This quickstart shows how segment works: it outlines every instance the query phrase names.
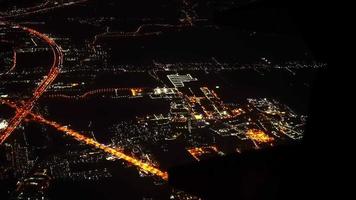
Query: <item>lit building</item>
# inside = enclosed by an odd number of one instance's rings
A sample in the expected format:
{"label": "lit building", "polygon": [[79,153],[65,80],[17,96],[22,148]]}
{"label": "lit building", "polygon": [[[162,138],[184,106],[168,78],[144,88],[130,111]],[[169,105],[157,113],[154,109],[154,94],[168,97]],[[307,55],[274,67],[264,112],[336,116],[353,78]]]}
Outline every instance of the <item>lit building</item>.
{"label": "lit building", "polygon": [[172,75],[167,75],[167,76],[170,81],[174,86],[176,88],[180,87],[184,87],[184,83],[186,82],[197,81],[197,79],[192,77],[190,74],[183,75],[175,74],[170,74]]}
{"label": "lit building", "polygon": [[0,130],[3,130],[7,127],[8,123],[6,120],[0,119]]}

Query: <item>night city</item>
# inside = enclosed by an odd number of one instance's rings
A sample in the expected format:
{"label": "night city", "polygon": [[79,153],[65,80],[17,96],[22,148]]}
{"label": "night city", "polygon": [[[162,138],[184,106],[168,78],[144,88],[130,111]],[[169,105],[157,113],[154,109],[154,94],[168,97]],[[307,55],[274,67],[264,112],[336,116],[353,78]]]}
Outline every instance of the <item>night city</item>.
{"label": "night city", "polygon": [[[207,199],[197,193],[170,184],[170,169],[182,166],[199,164],[231,156],[244,156],[250,153],[297,145],[303,141],[308,120],[311,94],[316,75],[327,68],[326,62],[316,59],[289,15],[281,8],[266,8],[258,5],[258,0],[33,0],[0,0],[0,199],[43,200],[72,199],[117,199],[152,200],[161,199],[190,200]],[[296,167],[280,167],[291,173],[301,170]]]}

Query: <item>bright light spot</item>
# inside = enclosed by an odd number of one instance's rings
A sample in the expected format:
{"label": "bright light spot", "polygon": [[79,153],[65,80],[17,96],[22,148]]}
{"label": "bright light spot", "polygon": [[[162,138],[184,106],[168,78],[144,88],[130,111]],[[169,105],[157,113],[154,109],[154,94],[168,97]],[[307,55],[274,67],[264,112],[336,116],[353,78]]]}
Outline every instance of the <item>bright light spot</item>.
{"label": "bright light spot", "polygon": [[6,120],[2,120],[1,122],[0,120],[0,130],[1,130],[5,129],[8,125],[8,124]]}
{"label": "bright light spot", "polygon": [[156,88],[155,90],[154,88],[154,94],[159,95],[163,92],[162,91],[160,88]]}
{"label": "bright light spot", "polygon": [[198,115],[194,115],[194,116],[196,120],[200,120],[204,118],[203,117],[201,114],[196,114]]}
{"label": "bright light spot", "polygon": [[259,143],[270,143],[274,141],[274,138],[273,138],[269,136],[264,132],[261,130],[252,129],[248,130],[246,134],[247,136],[248,137],[253,140]]}

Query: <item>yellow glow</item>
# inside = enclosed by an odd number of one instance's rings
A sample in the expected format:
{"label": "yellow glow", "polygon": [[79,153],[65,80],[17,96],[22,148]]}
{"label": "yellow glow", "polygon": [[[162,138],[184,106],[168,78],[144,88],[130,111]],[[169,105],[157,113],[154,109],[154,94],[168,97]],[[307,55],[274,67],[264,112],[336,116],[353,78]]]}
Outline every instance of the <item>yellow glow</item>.
{"label": "yellow glow", "polygon": [[250,139],[255,141],[259,143],[270,143],[274,141],[274,138],[273,138],[269,136],[264,132],[261,130],[253,129],[249,129],[246,134]]}
{"label": "yellow glow", "polygon": [[[124,160],[133,165],[137,167],[145,172],[155,175],[162,178],[164,180],[168,180],[168,173],[162,171],[155,167],[151,164],[147,163],[145,163],[137,159],[127,155],[123,153],[123,151],[119,149],[115,149],[107,146],[87,137],[76,131],[60,124],[56,122],[50,121],[44,118],[40,115],[35,114],[31,112],[27,113],[32,117],[31,119],[38,122],[51,126],[62,132],[63,132],[72,137],[76,140],[91,146],[102,150],[107,153],[111,154],[111,155]],[[0,99],[0,102],[18,110],[19,110],[15,104],[11,102],[4,100]]]}
{"label": "yellow glow", "polygon": [[132,157],[125,154],[121,151],[107,146],[96,141],[83,135],[76,131],[71,129],[66,126],[63,126],[55,122],[49,121],[45,119],[41,116],[32,114],[32,117],[37,121],[51,126],[56,128],[58,130],[64,132],[68,135],[71,136],[78,141],[82,142],[86,144],[102,150],[105,152],[110,154],[118,158],[122,159],[144,171],[160,177],[165,180],[167,180],[168,176],[167,172],[163,172],[149,164],[150,163],[145,163],[137,159]]}
{"label": "yellow glow", "polygon": [[132,89],[131,90],[132,96],[136,96],[143,91],[142,90],[141,88],[134,88]]}
{"label": "yellow glow", "polygon": [[200,120],[204,118],[203,117],[202,114],[196,114],[198,115],[194,115],[194,116],[196,120]]}
{"label": "yellow glow", "polygon": [[209,146],[205,147],[197,147],[186,150],[198,161],[200,161],[200,158],[198,158],[204,154],[207,154],[213,152],[218,152],[218,151],[217,147],[213,146]]}

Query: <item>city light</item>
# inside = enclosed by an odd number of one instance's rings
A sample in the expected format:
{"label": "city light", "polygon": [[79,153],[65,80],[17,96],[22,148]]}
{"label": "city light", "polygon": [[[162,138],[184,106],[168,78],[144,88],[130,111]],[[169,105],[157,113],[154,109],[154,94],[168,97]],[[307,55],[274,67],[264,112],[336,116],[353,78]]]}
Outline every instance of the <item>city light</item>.
{"label": "city light", "polygon": [[60,131],[61,131],[72,137],[76,140],[101,150],[114,156],[118,158],[122,159],[131,164],[137,167],[145,172],[155,175],[165,180],[168,180],[168,174],[154,167],[148,163],[145,163],[139,160],[127,155],[120,151],[116,149],[107,146],[98,142],[91,138],[89,138],[85,136],[74,130],[55,122],[44,119],[43,117],[39,115],[31,114],[34,120],[53,127]]}
{"label": "city light", "polygon": [[33,97],[28,100],[16,113],[14,117],[9,121],[8,125],[0,134],[0,144],[2,144],[11,134],[32,109],[36,102],[46,90],[55,79],[60,72],[60,68],[63,62],[63,54],[61,49],[54,41],[54,40],[43,34],[33,29],[25,27],[21,27],[16,25],[14,28],[20,28],[25,31],[35,36],[41,40],[45,42],[51,47],[53,54],[53,63],[49,72],[47,76],[41,82],[34,92]]}
{"label": "city light", "polygon": [[[72,129],[53,121],[49,121],[40,115],[29,112],[30,119],[43,124],[48,125],[55,128],[59,131],[64,133],[72,137],[76,140],[83,143],[95,148],[99,149],[115,157],[122,159],[131,164],[137,167],[141,170],[147,173],[155,175],[163,179],[164,180],[168,180],[168,173],[160,170],[156,168],[149,163],[146,163],[127,155],[118,149],[107,146],[98,142],[91,138],[89,138],[78,132]],[[17,108],[15,104],[9,101],[1,100],[0,98],[0,102],[9,106],[13,108]]]}
{"label": "city light", "polygon": [[2,130],[6,128],[8,124],[6,120],[2,120],[1,122],[0,120],[0,130]]}
{"label": "city light", "polygon": [[255,141],[259,143],[270,143],[274,141],[274,138],[273,138],[269,136],[264,132],[262,130],[250,129],[249,129],[246,134],[250,139]]}
{"label": "city light", "polygon": [[[327,68],[327,64],[314,58],[295,30],[284,31],[278,20],[270,20],[279,30],[269,29],[264,31],[263,23],[253,23],[258,19],[264,19],[265,12],[253,1],[220,0],[198,1],[189,0],[167,1],[105,1],[83,0],[38,0],[34,1],[8,0],[0,5],[0,186],[0,199],[71,199],[79,195],[83,198],[103,199],[112,197],[120,199],[148,199],[201,200],[197,197],[171,185],[173,175],[168,174],[168,170],[183,164],[205,164],[207,160],[223,160],[218,157],[238,153],[238,157],[269,148],[298,144],[302,141],[309,116],[307,102],[316,75]],[[212,11],[218,11],[222,21],[232,19],[230,13],[237,5],[255,14],[253,18],[245,17],[242,25],[221,26],[214,18]],[[285,12],[278,12],[276,18],[290,19]],[[229,182],[215,181],[220,187]],[[245,26],[252,23],[255,27]]]}
{"label": "city light", "polygon": [[202,160],[201,159],[200,157],[205,154],[219,153],[219,152],[216,146],[208,146],[204,147],[197,147],[186,150],[198,161]]}

